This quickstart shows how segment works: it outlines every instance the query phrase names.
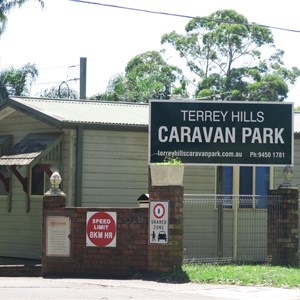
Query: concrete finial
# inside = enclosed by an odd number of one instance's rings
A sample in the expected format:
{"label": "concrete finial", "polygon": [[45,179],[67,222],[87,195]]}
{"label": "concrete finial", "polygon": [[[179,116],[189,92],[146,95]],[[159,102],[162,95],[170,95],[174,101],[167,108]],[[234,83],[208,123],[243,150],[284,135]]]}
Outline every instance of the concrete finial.
{"label": "concrete finial", "polygon": [[56,170],[55,172],[53,172],[50,178],[51,187],[49,191],[45,194],[56,195],[60,195],[64,194],[59,188],[60,182],[61,184],[62,179],[60,175]]}
{"label": "concrete finial", "polygon": [[62,180],[62,179],[59,173],[57,172],[53,172],[53,173],[50,178],[51,188],[52,189],[59,189],[59,186]]}
{"label": "concrete finial", "polygon": [[283,175],[285,180],[282,184],[280,184],[279,188],[297,188],[297,187],[293,182],[293,175],[294,177],[293,171],[293,167],[291,166],[286,166],[283,171]]}

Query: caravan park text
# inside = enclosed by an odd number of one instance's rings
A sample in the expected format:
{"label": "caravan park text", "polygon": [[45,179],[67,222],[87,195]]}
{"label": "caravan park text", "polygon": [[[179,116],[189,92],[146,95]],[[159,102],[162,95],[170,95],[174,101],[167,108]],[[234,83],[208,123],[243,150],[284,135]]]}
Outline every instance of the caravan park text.
{"label": "caravan park text", "polygon": [[[216,110],[212,111],[208,110],[181,110],[182,121],[186,123],[190,122],[199,124],[200,126],[161,126],[158,129],[158,140],[162,143],[172,142],[185,143],[236,143],[237,140],[242,143],[261,144],[284,144],[285,142],[282,136],[285,128],[274,128],[259,126],[265,121],[264,111],[259,111],[255,112],[251,111],[221,111]],[[228,126],[216,126],[216,122],[220,124],[224,123]],[[211,122],[214,126],[202,126],[201,123],[207,125]],[[232,126],[227,125],[232,122]],[[239,125],[243,122],[243,126]],[[244,124],[250,124],[247,126]]]}

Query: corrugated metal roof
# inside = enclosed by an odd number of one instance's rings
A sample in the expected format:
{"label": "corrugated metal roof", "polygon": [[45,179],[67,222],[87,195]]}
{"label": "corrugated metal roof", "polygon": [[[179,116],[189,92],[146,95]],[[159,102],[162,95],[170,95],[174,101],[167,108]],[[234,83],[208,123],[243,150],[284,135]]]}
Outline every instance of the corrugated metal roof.
{"label": "corrugated metal roof", "polygon": [[[89,124],[130,126],[147,127],[149,124],[149,106],[146,104],[132,103],[110,102],[83,100],[73,100],[51,99],[40,98],[20,97],[11,97],[12,102],[21,105],[23,108],[34,111],[34,113],[38,112],[46,116],[48,116],[60,122],[68,123],[72,124],[76,123]],[[294,133],[300,133],[300,112],[294,112]]]}
{"label": "corrugated metal roof", "polygon": [[41,155],[44,150],[51,146],[55,145],[56,140],[61,136],[61,133],[37,133],[33,134],[29,134],[23,138],[20,142],[13,146],[11,150],[7,154],[0,157],[0,165],[6,166],[19,165],[28,165],[35,159]]}
{"label": "corrugated metal roof", "polygon": [[98,124],[113,125],[140,126],[148,126],[149,113],[147,104],[126,103],[112,102],[106,102],[83,100],[70,100],[54,99],[34,98],[12,97],[10,99],[17,104],[21,105],[39,112],[45,115],[55,119],[61,122],[68,123]]}

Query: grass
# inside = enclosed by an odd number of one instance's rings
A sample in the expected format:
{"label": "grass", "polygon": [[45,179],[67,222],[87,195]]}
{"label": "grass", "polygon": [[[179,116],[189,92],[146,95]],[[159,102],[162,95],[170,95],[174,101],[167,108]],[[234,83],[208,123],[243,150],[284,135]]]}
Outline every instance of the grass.
{"label": "grass", "polygon": [[163,280],[171,282],[190,282],[206,284],[220,284],[243,285],[278,287],[293,288],[300,288],[300,267],[286,267],[266,265],[227,265],[205,264],[184,264],[181,269],[174,270],[174,272],[168,274]]}

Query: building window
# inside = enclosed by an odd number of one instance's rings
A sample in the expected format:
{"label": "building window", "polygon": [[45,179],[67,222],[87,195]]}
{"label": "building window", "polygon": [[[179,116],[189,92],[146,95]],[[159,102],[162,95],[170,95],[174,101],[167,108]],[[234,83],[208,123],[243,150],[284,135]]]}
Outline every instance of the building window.
{"label": "building window", "polygon": [[233,191],[233,167],[224,167],[223,172],[224,181],[223,179],[224,188],[224,194],[228,195],[232,195]]}
{"label": "building window", "polygon": [[223,167],[223,183],[224,193],[223,206],[227,208],[232,208],[232,197],[229,195],[239,195],[239,208],[267,208],[267,199],[268,191],[270,188],[270,167],[252,167],[248,166],[236,167]]}
{"label": "building window", "polygon": [[39,167],[39,165],[35,165],[31,170],[31,195],[44,195],[44,194],[50,187],[50,182],[49,178],[42,168]]}
{"label": "building window", "polygon": [[233,167],[231,167],[225,166],[227,167],[223,167],[223,185],[224,191],[223,206],[226,208],[230,208],[232,207],[232,203],[233,185]]}
{"label": "building window", "polygon": [[31,194],[34,195],[43,195],[45,191],[45,175],[43,170],[37,165],[36,165],[32,168],[31,173]]}
{"label": "building window", "polygon": [[2,179],[0,179],[0,196],[6,196],[8,193],[6,189],[7,188],[8,190],[9,180],[9,173],[6,167],[2,166],[0,166],[0,170]]}
{"label": "building window", "polygon": [[[255,190],[255,194],[264,196],[268,195],[268,192],[270,188],[270,168],[268,167],[255,167],[256,174],[255,178],[256,178]],[[267,197],[263,197],[261,198],[257,198],[256,201],[256,208],[267,208]]]}
{"label": "building window", "polygon": [[242,195],[252,195],[253,193],[253,167],[240,167],[239,186],[239,194]]}

